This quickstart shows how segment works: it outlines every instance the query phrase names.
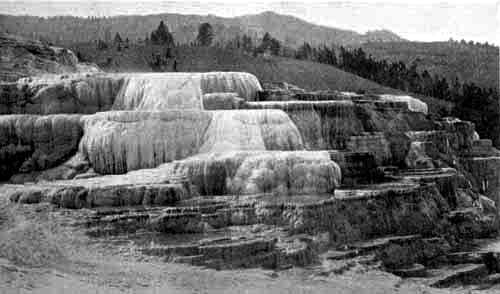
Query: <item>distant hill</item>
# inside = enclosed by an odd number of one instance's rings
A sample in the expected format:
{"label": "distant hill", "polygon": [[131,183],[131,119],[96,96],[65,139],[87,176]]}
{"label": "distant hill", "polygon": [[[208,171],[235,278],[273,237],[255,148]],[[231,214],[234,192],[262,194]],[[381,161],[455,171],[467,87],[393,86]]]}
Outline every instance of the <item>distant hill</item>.
{"label": "distant hill", "polygon": [[451,83],[457,76],[461,82],[475,82],[479,87],[494,88],[499,88],[499,47],[490,45],[461,43],[455,41],[451,42],[371,42],[360,45],[368,54],[372,54],[375,58],[396,61],[402,60],[408,65],[415,61],[418,65],[418,69],[426,69],[432,74],[436,73],[445,76]]}
{"label": "distant hill", "polygon": [[296,46],[306,42],[316,45],[333,43],[355,45],[370,41],[405,41],[400,37],[388,30],[380,30],[372,31],[362,34],[352,31],[313,24],[296,17],[269,12],[264,12],[259,14],[228,18],[211,15],[204,16],[200,15],[165,14],[116,16],[103,18],[86,18],[67,16],[47,17],[0,15],[0,31],[5,31],[27,37],[47,40],[57,44],[66,45],[77,42],[84,42],[93,41],[99,38],[111,39],[117,31],[124,38],[134,40],[145,38],[163,19],[173,33],[176,41],[180,43],[188,43],[194,40],[200,23],[208,22],[213,25],[217,41],[226,41],[245,34],[249,35],[255,40],[260,40],[266,31],[289,46]]}
{"label": "distant hill", "polygon": [[387,30],[378,30],[370,31],[365,34],[360,34],[350,30],[345,30],[313,24],[296,17],[277,14],[273,12],[265,12],[260,14],[250,15],[234,18],[234,25],[240,25],[243,29],[260,31],[261,36],[264,32],[268,32],[274,37],[288,44],[299,45],[306,41],[313,45],[329,44],[348,44],[352,45],[364,43],[370,41],[379,41],[383,42],[404,41],[404,39]]}

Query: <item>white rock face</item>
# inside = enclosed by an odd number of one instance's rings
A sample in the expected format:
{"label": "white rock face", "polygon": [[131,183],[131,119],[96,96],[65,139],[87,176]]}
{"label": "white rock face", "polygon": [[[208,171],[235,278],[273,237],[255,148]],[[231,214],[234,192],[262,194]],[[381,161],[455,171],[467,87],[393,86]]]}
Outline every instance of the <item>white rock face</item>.
{"label": "white rock face", "polygon": [[76,100],[80,106],[85,108],[85,113],[95,113],[104,110],[108,110],[112,107],[116,97],[123,85],[123,80],[117,77],[112,78],[97,76],[93,78],[87,78],[81,79],[71,84],[73,93],[76,93]]}
{"label": "white rock face", "polygon": [[88,114],[111,109],[115,99],[121,88],[123,83],[123,78],[117,76],[77,74],[66,76],[59,76],[49,75],[42,77],[21,79],[16,83],[12,83],[0,84],[0,104],[0,113],[5,114],[16,114],[20,113],[49,115],[50,114],[73,113],[83,113]]}
{"label": "white rock face", "polygon": [[427,104],[425,103],[420,100],[410,96],[400,95],[402,96],[395,95],[391,95],[385,94],[387,95],[379,95],[379,98],[384,101],[406,102],[408,105],[409,110],[416,112],[421,112],[427,114],[428,110]]}
{"label": "white rock face", "polygon": [[206,128],[210,122],[211,116],[207,113],[199,111],[171,111],[154,113],[136,112],[109,112],[101,113],[86,118],[84,134],[80,144],[80,149],[88,158],[95,171],[102,174],[118,174],[137,169],[155,167],[162,163],[184,158],[196,154],[202,143],[202,139]]}
{"label": "white rock face", "polygon": [[473,140],[480,140],[480,138],[479,134],[475,131],[474,130]]}
{"label": "white rock face", "polygon": [[173,109],[203,109],[203,95],[213,93],[235,93],[239,96],[247,100],[255,100],[258,91],[262,90],[259,82],[256,77],[248,73],[236,72],[209,72],[205,73],[158,73],[136,74],[126,75],[124,85],[118,95],[113,106],[113,110],[142,110],[159,111]]}
{"label": "white rock face", "polygon": [[172,109],[202,109],[202,102],[201,98],[202,94],[199,76],[198,74],[182,73],[149,73],[145,74],[138,74],[128,75],[124,77],[124,84],[117,96],[113,105],[113,110],[143,110],[158,111]]}
{"label": "white rock face", "polygon": [[247,106],[254,109],[263,109],[270,108],[284,110],[297,127],[302,137],[306,149],[311,150],[345,149],[343,142],[352,135],[361,133],[365,130],[362,121],[357,117],[356,106],[352,101],[295,101],[278,101],[248,102]]}
{"label": "white rock face", "polygon": [[[97,196],[92,201],[101,205],[100,199],[106,199],[107,188],[98,193],[95,189],[102,187],[117,186],[135,184],[165,184],[173,177],[187,178],[204,195],[270,193],[285,194],[332,193],[342,177],[338,165],[332,161],[328,152],[320,151],[306,151],[300,131],[286,112],[281,109],[235,109],[247,101],[254,101],[261,87],[255,76],[245,73],[216,72],[212,73],[165,73],[76,75],[60,79],[49,77],[23,80],[33,95],[28,98],[37,113],[73,112],[83,108],[85,113],[95,113],[78,117],[76,124],[84,130],[77,150],[93,171],[104,176],[57,182],[63,186],[81,185]],[[204,102],[211,106],[212,111],[205,110]]]}
{"label": "white rock face", "polygon": [[320,151],[233,151],[235,152],[213,153],[204,154],[172,163],[173,169],[172,173],[187,176],[197,188],[201,194],[211,195],[230,194],[238,195],[245,194],[271,193],[284,194],[321,193],[331,193],[340,181],[341,176],[340,169],[337,164],[330,160],[328,152]]}
{"label": "white rock face", "polygon": [[207,130],[203,144],[200,149],[200,153],[217,152],[222,152],[236,150],[300,150],[304,149],[300,133],[295,125],[291,120],[286,113],[280,110],[233,110],[231,111],[214,111],[212,122]]}
{"label": "white rock face", "polygon": [[20,79],[17,83],[0,85],[0,113],[5,114],[23,113],[36,114],[81,113],[94,113],[99,111],[118,110],[127,110],[160,111],[180,109],[193,110],[203,110],[203,98],[204,94],[223,93],[235,93],[237,97],[250,101],[255,100],[258,92],[262,89],[256,77],[248,73],[234,72],[209,72],[207,73],[145,73],[123,74],[90,74],[48,75],[37,77]]}
{"label": "white rock face", "polygon": [[211,93],[203,95],[203,108],[206,110],[224,110],[239,109],[244,107],[245,101],[243,98],[239,98],[237,93],[226,93]]}
{"label": "white rock face", "polygon": [[425,142],[415,141],[411,143],[407,156],[406,155],[405,161],[406,165],[411,168],[435,168],[431,157],[427,154],[428,144]]}
{"label": "white rock face", "polygon": [[282,110],[249,110],[211,111],[171,110],[162,112],[121,111],[113,112],[106,112],[84,117],[84,135],[80,144],[80,150],[86,156],[96,172],[104,174],[124,173],[128,171],[154,167],[164,163],[189,157],[201,153],[221,152],[243,150],[304,150],[300,133],[288,116]]}
{"label": "white rock face", "polygon": [[228,92],[233,92],[237,93],[239,97],[243,98],[248,101],[255,101],[257,96],[257,92],[263,90],[257,78],[252,74],[244,72],[207,72],[205,73],[200,73],[199,76],[202,94]]}

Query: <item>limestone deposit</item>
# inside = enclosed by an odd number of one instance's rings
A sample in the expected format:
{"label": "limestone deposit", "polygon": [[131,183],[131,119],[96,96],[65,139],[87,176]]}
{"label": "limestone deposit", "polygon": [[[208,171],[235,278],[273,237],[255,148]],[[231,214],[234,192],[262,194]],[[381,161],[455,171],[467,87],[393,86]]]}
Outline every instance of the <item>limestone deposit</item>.
{"label": "limestone deposit", "polygon": [[110,76],[79,74],[78,75],[62,76],[39,78],[30,78],[22,79],[14,83],[0,83],[0,112],[3,114],[41,114],[45,115],[63,113],[94,113],[99,111],[108,110],[112,108],[114,101],[124,83],[123,79],[117,76]]}
{"label": "limestone deposit", "polygon": [[328,152],[308,151],[297,152],[267,151],[229,151],[223,152],[219,152],[204,154],[174,163],[174,173],[186,175],[202,195],[234,195],[267,193],[286,194],[332,193],[339,184],[341,177],[340,168],[330,158]]}
{"label": "limestone deposit", "polygon": [[54,167],[70,157],[75,153],[78,148],[79,141],[83,134],[83,130],[79,121],[80,115],[59,115],[47,116],[25,115],[10,115],[8,116],[0,116],[0,179],[5,180],[14,174],[21,172],[39,171]]}
{"label": "limestone deposit", "polygon": [[235,150],[304,150],[301,134],[295,125],[283,111],[279,110],[234,110],[232,111],[217,111],[213,112],[212,120],[206,132],[203,144],[200,149],[200,153],[215,152],[223,152]]}
{"label": "limestone deposit", "polygon": [[[368,260],[367,264],[403,277],[418,275],[424,278],[429,271],[456,262],[464,244],[476,238],[494,237],[498,232],[500,220],[498,207],[500,188],[500,154],[487,139],[479,139],[472,123],[452,118],[437,118],[428,115],[425,103],[408,96],[376,95],[324,91],[308,92],[288,84],[273,84],[262,88],[255,76],[245,73],[184,73],[98,74],[32,78],[0,85],[0,140],[0,179],[11,181],[0,188],[12,202],[24,204],[49,203],[56,207],[79,209],[80,225],[89,237],[105,239],[111,235],[137,239],[131,243],[142,255],[159,257],[164,260],[222,269],[258,266],[277,270],[314,264],[325,270],[338,260]],[[474,260],[482,265],[481,275],[499,271],[480,258]],[[434,281],[432,285],[452,285],[449,277]],[[147,242],[141,238],[151,238],[159,242]]]}
{"label": "limestone deposit", "polygon": [[387,101],[404,102],[408,104],[409,111],[410,110],[415,112],[419,112],[427,114],[428,110],[427,104],[418,99],[415,98],[410,96],[399,95],[379,95],[380,99],[383,101]]}
{"label": "limestone deposit", "polygon": [[[197,109],[204,109],[203,98],[205,94],[228,93],[233,93],[245,100],[254,101],[258,92],[262,89],[256,77],[248,73],[228,72],[211,72],[207,73],[155,73],[113,74],[93,73],[38,77],[22,79],[16,82],[0,84],[0,113],[6,114],[19,113],[42,114],[73,113],[94,113],[100,111],[121,110],[156,111],[182,109],[192,110]],[[231,97],[235,106],[241,103]],[[213,102],[213,95],[208,97]]]}
{"label": "limestone deposit", "polygon": [[0,81],[8,81],[13,82],[20,78],[36,75],[53,74],[61,74],[79,72],[99,72],[98,67],[92,64],[79,63],[75,54],[70,50],[64,48],[51,46],[39,42],[8,34],[2,33],[0,36],[0,54],[2,58],[0,61]]}
{"label": "limestone deposit", "polygon": [[149,73],[147,74],[138,74],[127,76],[123,76],[124,83],[117,96],[113,105],[113,110],[151,110],[180,109],[202,109],[202,103],[201,97],[202,93],[200,77],[195,74],[162,73],[154,74]]}
{"label": "limestone deposit", "polygon": [[85,117],[84,122],[85,133],[80,144],[81,151],[88,159],[96,172],[107,174],[124,173],[132,170],[155,167],[162,163],[185,158],[200,153],[222,152],[236,150],[302,150],[303,146],[300,133],[285,113],[279,110],[241,111],[217,111],[213,112],[172,110],[161,112],[107,112]]}
{"label": "limestone deposit", "polygon": [[205,132],[212,119],[209,113],[198,111],[170,111],[166,112],[106,112],[85,118],[85,133],[80,144],[80,150],[88,159],[95,171],[102,174],[118,174],[137,169],[155,167],[163,163],[188,157],[197,154],[204,141]]}
{"label": "limestone deposit", "polygon": [[398,165],[402,164],[409,149],[411,140],[404,134],[409,131],[424,131],[434,129],[434,123],[427,119],[423,113],[410,111],[407,106],[391,102],[371,101],[336,100],[332,101],[280,101],[250,102],[246,104],[252,109],[281,109],[288,114],[299,130],[303,138],[306,149],[320,150],[331,149],[336,150],[347,149],[351,151],[364,151],[368,149],[376,155],[379,163],[384,162]]}
{"label": "limestone deposit", "polygon": [[226,110],[243,108],[245,103],[245,99],[238,97],[238,93],[226,93],[211,93],[203,95],[203,108],[206,110]]}

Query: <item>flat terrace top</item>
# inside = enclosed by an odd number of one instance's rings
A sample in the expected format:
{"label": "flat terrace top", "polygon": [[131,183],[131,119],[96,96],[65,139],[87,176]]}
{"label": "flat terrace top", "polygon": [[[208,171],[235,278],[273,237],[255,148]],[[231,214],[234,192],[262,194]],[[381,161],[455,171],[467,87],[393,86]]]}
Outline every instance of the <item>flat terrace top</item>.
{"label": "flat terrace top", "polygon": [[370,198],[375,197],[389,191],[401,192],[415,190],[420,188],[419,184],[414,183],[404,182],[390,182],[386,183],[382,183],[376,184],[366,185],[355,187],[348,189],[337,189],[335,192],[335,199],[343,200],[356,199]]}
{"label": "flat terrace top", "polygon": [[397,176],[401,176],[407,179],[429,179],[458,176],[457,175],[457,171],[455,169],[451,168],[437,168],[433,169],[424,169],[406,170],[402,170],[395,174]]}
{"label": "flat terrace top", "polygon": [[180,205],[186,206],[199,204],[207,201],[217,203],[231,203],[231,205],[252,205],[256,203],[266,205],[304,205],[317,204],[323,201],[333,200],[337,199],[342,200],[370,198],[382,195],[386,192],[391,191],[399,192],[416,190],[422,187],[415,183],[401,182],[392,182],[388,183],[384,183],[368,185],[362,185],[349,189],[336,189],[334,194],[308,194],[286,195],[276,195],[271,193],[248,195],[235,195],[213,196],[204,196],[188,199],[181,202]]}

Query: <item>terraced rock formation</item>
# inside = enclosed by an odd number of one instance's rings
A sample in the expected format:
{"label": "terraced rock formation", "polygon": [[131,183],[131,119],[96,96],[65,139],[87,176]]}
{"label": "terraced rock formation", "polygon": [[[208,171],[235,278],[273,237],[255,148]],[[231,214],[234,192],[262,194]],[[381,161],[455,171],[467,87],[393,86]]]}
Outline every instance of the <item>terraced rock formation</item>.
{"label": "terraced rock formation", "polygon": [[[478,239],[496,237],[499,229],[500,152],[491,146],[491,141],[478,138],[473,124],[452,118],[430,119],[425,103],[411,97],[333,92],[307,92],[291,85],[271,85],[263,88],[255,77],[246,73],[211,73],[93,74],[24,79],[17,82],[0,84],[0,173],[0,179],[8,182],[0,189],[14,203],[28,204],[45,203],[71,210],[69,224],[104,242],[112,238],[133,239],[140,254],[162,258],[169,262],[179,262],[219,269],[249,267],[280,269],[308,265],[316,267],[318,275],[342,272],[346,261],[370,260],[369,264],[403,277],[420,277],[424,283],[437,287],[446,287],[466,282],[476,284],[495,283],[494,274],[499,272],[497,253],[477,247],[465,251],[464,246]],[[444,271],[454,263],[455,269]]]}
{"label": "terraced rock formation", "polygon": [[98,67],[92,64],[83,63],[79,62],[77,56],[70,50],[64,48],[52,46],[18,36],[8,34],[3,31],[0,35],[0,42],[2,45],[0,48],[0,54],[2,58],[0,61],[0,81],[15,81],[20,78],[48,74],[62,74],[80,72],[99,72]]}

